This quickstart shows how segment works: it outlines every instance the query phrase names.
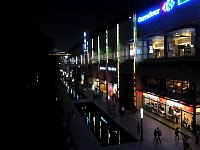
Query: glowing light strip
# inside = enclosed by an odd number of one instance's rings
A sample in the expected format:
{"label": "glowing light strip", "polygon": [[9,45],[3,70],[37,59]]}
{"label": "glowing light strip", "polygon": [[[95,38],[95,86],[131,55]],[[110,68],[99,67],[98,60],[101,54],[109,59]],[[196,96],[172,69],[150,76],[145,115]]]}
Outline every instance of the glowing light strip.
{"label": "glowing light strip", "polygon": [[100,117],[103,122],[107,124],[107,122],[102,116]]}
{"label": "glowing light strip", "polygon": [[93,41],[93,37],[92,40],[92,44],[91,42],[92,46],[92,54],[91,59],[92,57],[92,64],[93,62],[94,56],[94,52]]}
{"label": "glowing light strip", "polygon": [[108,48],[108,31],[106,29],[106,60],[108,64],[108,53],[109,55]]}
{"label": "glowing light strip", "polygon": [[100,47],[99,36],[98,37],[98,60],[100,63]]}
{"label": "glowing light strip", "polygon": [[84,33],[84,41],[83,48],[84,52],[87,52],[88,50],[88,45],[87,42],[88,44],[87,39],[87,35],[85,31]]}
{"label": "glowing light strip", "polygon": [[119,41],[120,43],[119,34],[119,24],[117,24],[117,61],[118,59],[117,64],[117,96],[119,99],[119,77],[120,79],[119,70],[120,56],[119,55],[120,45]]}
{"label": "glowing light strip", "polygon": [[181,5],[191,0],[178,0],[178,5]]}

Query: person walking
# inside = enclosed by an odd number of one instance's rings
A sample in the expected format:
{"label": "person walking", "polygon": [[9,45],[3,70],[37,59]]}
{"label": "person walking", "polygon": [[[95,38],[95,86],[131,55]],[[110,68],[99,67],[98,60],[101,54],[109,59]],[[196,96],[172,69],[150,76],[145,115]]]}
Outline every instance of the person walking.
{"label": "person walking", "polygon": [[154,143],[156,141],[158,133],[157,134],[157,129],[154,129],[154,134],[153,132],[154,138]]}
{"label": "person walking", "polygon": [[122,115],[122,107],[120,106],[118,111],[120,115],[121,117]]}
{"label": "person walking", "polygon": [[161,141],[160,136],[162,136],[162,132],[159,128],[158,126],[157,129],[157,137],[156,142],[160,141],[161,144]]}
{"label": "person walking", "polygon": [[184,135],[183,139],[182,137],[183,142],[184,150],[188,150],[190,146],[190,144],[189,144],[187,135]]}
{"label": "person walking", "polygon": [[137,127],[137,133],[140,133],[140,130],[141,126],[138,120],[136,127]]}
{"label": "person walking", "polygon": [[196,136],[195,134],[196,138],[196,139],[195,143],[198,144],[199,144],[200,133],[199,128],[196,132]]}
{"label": "person walking", "polygon": [[123,117],[125,113],[125,107],[123,106],[121,107],[122,115]]}
{"label": "person walking", "polygon": [[175,130],[175,141],[177,138],[177,136],[179,141],[179,129],[178,126]]}

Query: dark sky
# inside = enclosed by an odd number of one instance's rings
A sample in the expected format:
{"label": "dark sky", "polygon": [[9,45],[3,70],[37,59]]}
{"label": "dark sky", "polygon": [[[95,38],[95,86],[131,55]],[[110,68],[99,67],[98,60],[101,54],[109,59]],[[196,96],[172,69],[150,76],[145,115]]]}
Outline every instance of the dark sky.
{"label": "dark sky", "polygon": [[135,2],[142,1],[154,1],[156,0],[28,0],[24,2],[24,7],[27,13],[32,16],[34,20],[38,21],[40,25],[42,30],[49,36],[53,39],[56,48],[60,51],[65,51],[72,47],[78,43],[82,37],[84,30],[89,32],[93,31],[98,27],[104,24],[106,24],[110,21],[114,20],[117,13],[122,11],[125,12],[129,9],[131,4],[135,1]]}

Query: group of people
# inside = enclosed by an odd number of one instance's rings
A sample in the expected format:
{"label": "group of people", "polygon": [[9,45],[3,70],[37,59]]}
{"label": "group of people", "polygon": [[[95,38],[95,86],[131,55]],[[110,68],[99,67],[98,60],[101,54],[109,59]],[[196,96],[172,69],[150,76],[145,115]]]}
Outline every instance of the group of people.
{"label": "group of people", "polygon": [[[191,147],[188,140],[189,140],[188,136],[184,134],[184,137],[182,138],[184,150],[186,150],[190,148]],[[180,140],[179,133],[180,133],[179,128],[178,126],[175,130],[175,140]]]}
{"label": "group of people", "polygon": [[[188,136],[184,135],[183,139],[182,137],[183,142],[184,150],[189,149],[191,147],[188,141]],[[200,129],[197,125],[195,136],[196,136],[196,142],[194,143],[199,144],[200,134]],[[178,126],[175,130],[175,139],[177,139],[177,137],[179,141],[179,130]]]}
{"label": "group of people", "polygon": [[[184,149],[185,150],[190,148],[190,145],[188,141],[188,136],[186,135],[185,134],[183,138],[182,138]],[[175,130],[175,140],[178,140],[176,139],[180,140],[179,134],[180,132],[178,126]]]}
{"label": "group of people", "polygon": [[97,99],[101,100],[103,96],[103,92],[98,92],[100,93],[93,94],[93,102],[96,98]]}
{"label": "group of people", "polygon": [[154,138],[154,142],[158,142],[158,140],[161,144],[161,140],[160,137],[162,136],[162,132],[159,128],[158,126],[155,130],[154,128],[154,134],[153,132]]}

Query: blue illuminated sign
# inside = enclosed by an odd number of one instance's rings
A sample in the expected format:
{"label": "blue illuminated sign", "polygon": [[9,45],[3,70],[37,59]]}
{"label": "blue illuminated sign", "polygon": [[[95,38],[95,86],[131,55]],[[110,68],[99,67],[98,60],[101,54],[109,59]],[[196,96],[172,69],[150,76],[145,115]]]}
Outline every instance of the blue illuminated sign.
{"label": "blue illuminated sign", "polygon": [[168,1],[164,3],[162,7],[162,9],[164,12],[168,12],[173,9],[173,8],[175,4],[174,0],[166,0]]}
{"label": "blue illuminated sign", "polygon": [[148,19],[153,17],[154,16],[158,15],[160,13],[160,9],[156,9],[156,10],[151,11],[147,14],[143,16],[138,18],[138,22],[142,22]]}
{"label": "blue illuminated sign", "polygon": [[178,0],[178,5],[180,5],[186,2],[191,1],[189,0]]}
{"label": "blue illuminated sign", "polygon": [[[161,10],[164,12],[170,12],[174,7],[176,3],[178,6],[191,0],[168,0],[160,7],[162,8],[158,8],[148,12],[148,13],[142,16],[138,17],[138,21],[139,23],[154,17],[160,14],[161,13],[160,9]],[[178,2],[175,2],[176,1]]]}
{"label": "blue illuminated sign", "polygon": [[84,32],[84,39],[83,48],[84,52],[87,52],[88,50],[87,37],[86,32]]}

